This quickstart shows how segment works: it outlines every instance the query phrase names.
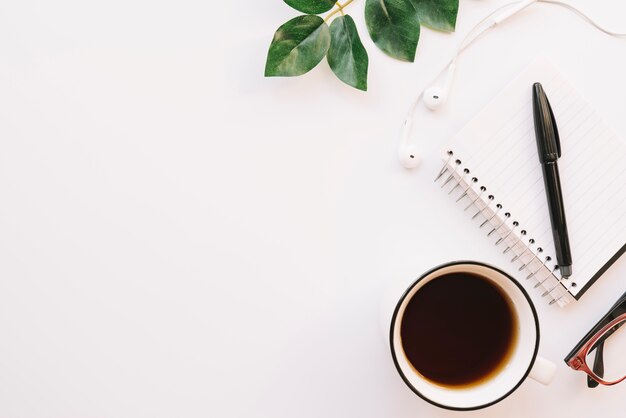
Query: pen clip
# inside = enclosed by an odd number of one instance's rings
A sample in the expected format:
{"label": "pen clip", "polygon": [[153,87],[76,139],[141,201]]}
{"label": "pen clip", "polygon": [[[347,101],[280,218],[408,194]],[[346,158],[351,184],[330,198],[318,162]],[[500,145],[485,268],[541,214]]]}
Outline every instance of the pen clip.
{"label": "pen clip", "polygon": [[552,124],[552,128],[554,133],[554,138],[557,150],[557,154],[560,159],[561,156],[561,146],[559,132],[557,126],[555,117],[550,103],[547,97],[545,97]]}
{"label": "pen clip", "polygon": [[550,103],[540,82],[533,83],[533,116],[537,142],[539,157],[541,163],[555,161],[561,156],[561,147],[559,135],[555,117]]}

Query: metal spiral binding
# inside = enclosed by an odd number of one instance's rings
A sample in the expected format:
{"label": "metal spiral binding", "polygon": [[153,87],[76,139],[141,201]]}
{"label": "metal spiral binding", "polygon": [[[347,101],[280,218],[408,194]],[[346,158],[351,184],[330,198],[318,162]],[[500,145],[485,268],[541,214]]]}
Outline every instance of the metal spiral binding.
{"label": "metal spiral binding", "polygon": [[458,187],[463,180],[466,175],[470,173],[469,169],[465,168],[464,170],[463,168],[463,174],[462,176],[455,186],[451,188],[447,195],[449,195]]}
{"label": "metal spiral binding", "polygon": [[496,203],[496,210],[490,218],[486,219],[480,224],[479,228],[482,228],[485,224],[490,223],[491,223],[492,219],[493,219],[497,216],[498,212],[502,209],[502,205],[498,203],[497,205]]}
{"label": "metal spiral binding", "polygon": [[[472,183],[470,183],[469,182],[467,187],[464,191],[457,199],[455,202],[456,203],[458,202],[466,196],[467,196],[468,191],[471,187],[471,184],[479,182],[477,177],[472,177],[471,181]],[[469,174],[469,169],[468,172]]]}
{"label": "metal spiral binding", "polygon": [[478,216],[483,213],[484,210],[490,206],[490,201],[492,201],[496,198],[492,195],[489,195],[488,198],[488,202],[487,202],[485,207],[481,209],[480,209],[473,215],[471,219],[473,220]]}
{"label": "metal spiral binding", "polygon": [[[533,261],[534,261],[534,258],[532,258],[531,261],[530,261],[527,263],[522,264],[522,265],[519,270],[520,271],[524,269]],[[537,256],[544,251],[543,250],[541,247],[538,247],[536,251],[538,251],[533,255]]]}
{"label": "metal spiral binding", "polygon": [[[503,252],[503,254],[505,254],[512,249],[516,247],[518,243],[522,242],[522,240],[521,238],[514,243],[513,246],[507,246]],[[521,230],[520,235],[522,237],[523,237],[527,234],[526,230]]]}
{"label": "metal spiral binding", "polygon": [[513,233],[514,229],[518,227],[519,226],[519,222],[515,221],[512,222],[512,227],[506,235],[501,237],[496,241],[495,245],[497,246],[502,242],[507,239],[510,234]]}
{"label": "metal spiral binding", "polygon": [[481,186],[480,189],[480,193],[477,194],[476,198],[473,199],[464,209],[464,211],[466,211],[481,197],[483,193],[487,190],[485,186]]}
{"label": "metal spiral binding", "polygon": [[[528,244],[522,253],[519,255],[514,256],[511,260],[511,262],[513,262],[524,257],[527,252],[530,251],[532,252],[532,246],[534,243],[535,242],[533,238],[530,238],[528,242]],[[519,271],[521,271],[526,265],[524,264],[520,269]]]}
{"label": "metal spiral binding", "polygon": [[[538,288],[539,286],[543,285],[549,276],[545,276],[547,277],[540,281],[539,281],[535,284],[534,288]],[[553,275],[555,271],[558,271],[559,267],[558,265],[555,265],[552,270]],[[545,257],[548,258],[550,257]]]}
{"label": "metal spiral binding", "polygon": [[446,162],[438,174],[434,181],[437,182],[443,175],[448,169],[448,165],[453,155],[453,151],[449,150],[450,151],[447,151],[448,158]]}
{"label": "metal spiral binding", "polygon": [[[507,219],[511,216],[509,212],[506,212],[505,215],[504,219],[502,221],[498,226],[494,226],[491,231],[487,234],[487,237],[491,236],[492,233],[498,230],[501,226],[505,224]],[[497,246],[497,243],[496,244]]]}
{"label": "metal spiral binding", "polygon": [[441,186],[441,188],[444,188],[448,183],[450,181],[455,178],[455,175],[458,169],[461,165],[462,164],[461,160],[457,159],[455,162],[456,166],[454,170],[447,178]]}
{"label": "metal spiral binding", "polygon": [[[538,245],[534,251],[535,240],[531,237],[527,240],[528,231],[522,228],[518,234],[514,232],[520,227],[520,223],[512,217],[511,212],[505,212],[503,216],[498,214],[503,210],[503,206],[492,193],[483,198],[487,189],[484,185],[480,185],[477,177],[469,177],[470,169],[462,166],[462,161],[457,158],[453,160],[454,152],[450,149],[447,153],[447,159],[435,179],[436,183],[448,173],[441,185],[442,189],[451,184],[448,196],[460,187],[462,191],[455,201],[457,203],[468,197],[469,202],[464,211],[475,206],[476,211],[471,218],[473,220],[482,215],[485,219],[479,224],[480,229],[489,223],[493,228],[487,233],[488,237],[497,232],[499,236],[494,245],[498,246],[505,241],[509,245],[504,249],[503,255],[512,250],[515,254],[510,262],[520,261],[519,271],[526,270],[529,274],[524,278],[528,280],[533,278],[537,281],[534,288],[543,286],[545,290],[540,297],[553,296],[550,305],[558,302],[569,293],[565,280],[560,276],[558,266],[550,270],[548,264],[553,258],[549,255],[542,257],[544,249]],[[558,295],[552,295],[560,286],[564,290]],[[550,282],[549,278],[554,280],[554,285],[549,288]]]}
{"label": "metal spiral binding", "polygon": [[[561,295],[556,298],[553,298],[549,303],[549,305],[556,303],[566,295],[570,293],[569,292],[568,290],[564,285],[563,287],[563,291]],[[562,277],[559,281],[564,280]],[[567,279],[566,277],[565,281]]]}
{"label": "metal spiral binding", "polygon": [[[551,259],[551,257],[550,256],[546,256],[545,259],[545,261],[541,264],[539,268],[538,268],[532,273],[527,276],[526,279],[527,280],[536,275],[539,271],[545,267],[546,267],[546,263],[550,261]],[[547,277],[549,277],[548,275]]]}

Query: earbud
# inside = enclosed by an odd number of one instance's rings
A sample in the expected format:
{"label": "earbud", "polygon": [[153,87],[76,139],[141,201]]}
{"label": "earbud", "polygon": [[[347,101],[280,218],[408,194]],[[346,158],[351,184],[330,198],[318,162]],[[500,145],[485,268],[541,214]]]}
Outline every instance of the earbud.
{"label": "earbud", "polygon": [[447,91],[441,86],[433,86],[428,88],[424,92],[423,99],[425,106],[429,109],[433,111],[439,109],[445,102],[447,98]]}
{"label": "earbud", "polygon": [[421,159],[418,153],[418,147],[415,145],[410,145],[405,148],[403,155],[401,155],[401,161],[405,168],[409,169],[417,167],[421,163]]}
{"label": "earbud", "polygon": [[417,167],[420,163],[421,159],[418,153],[418,147],[414,144],[410,144],[410,139],[412,124],[412,115],[408,115],[402,127],[401,140],[399,151],[399,159],[403,166],[408,169]]}
{"label": "earbud", "polygon": [[445,82],[442,86],[432,86],[426,89],[423,94],[423,100],[426,107],[433,111],[438,109],[446,102],[452,83],[456,66],[456,57],[449,64]]}

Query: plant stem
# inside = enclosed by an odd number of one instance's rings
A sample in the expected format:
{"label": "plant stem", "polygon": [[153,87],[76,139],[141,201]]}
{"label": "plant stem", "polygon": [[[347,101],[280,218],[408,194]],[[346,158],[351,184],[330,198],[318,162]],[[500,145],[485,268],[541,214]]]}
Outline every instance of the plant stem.
{"label": "plant stem", "polygon": [[323,21],[328,22],[329,19],[336,14],[340,12],[343,16],[345,14],[344,13],[343,9],[354,1],[355,0],[347,0],[346,2],[342,4],[338,2],[336,4],[337,8],[332,11]]}

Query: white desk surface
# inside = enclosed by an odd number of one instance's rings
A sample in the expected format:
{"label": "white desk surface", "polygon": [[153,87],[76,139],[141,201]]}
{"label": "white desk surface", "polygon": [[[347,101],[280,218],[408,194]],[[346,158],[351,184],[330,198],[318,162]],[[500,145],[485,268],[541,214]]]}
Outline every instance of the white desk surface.
{"label": "white desk surface", "polygon": [[[537,55],[546,53],[616,129],[626,137],[626,41],[607,38],[564,9],[537,4],[484,37],[461,58],[450,101],[442,113],[417,123],[424,163],[417,171],[405,171],[396,161],[397,134],[405,112],[414,95],[447,60],[460,39],[478,19],[505,1],[461,0],[457,34],[447,35],[423,29],[415,64],[400,63],[382,55],[365,33],[362,0],[345,9],[353,15],[370,57],[369,93],[358,92],[337,81],[325,62],[306,76],[290,79],[264,79],[263,71],[267,48],[275,28],[296,14],[279,0],[248,2],[153,2],[134,0],[93,1],[3,1],[0,16],[0,417],[382,417],[457,416],[416,398],[398,377],[379,329],[379,304],[389,282],[410,281],[430,266],[449,260],[476,259],[514,271],[431,180],[439,165],[437,153],[449,138]],[[568,370],[561,359],[626,288],[626,259],[621,260],[577,303],[562,309],[547,306],[533,290],[543,331],[540,353],[558,363],[558,374],[550,388],[528,381],[504,402],[470,415],[485,417],[623,417],[626,385],[587,390],[584,375]],[[626,3],[571,0],[607,26],[626,32]]]}

